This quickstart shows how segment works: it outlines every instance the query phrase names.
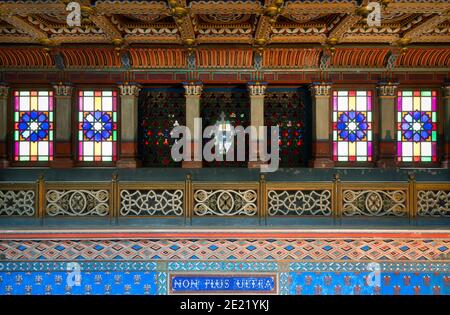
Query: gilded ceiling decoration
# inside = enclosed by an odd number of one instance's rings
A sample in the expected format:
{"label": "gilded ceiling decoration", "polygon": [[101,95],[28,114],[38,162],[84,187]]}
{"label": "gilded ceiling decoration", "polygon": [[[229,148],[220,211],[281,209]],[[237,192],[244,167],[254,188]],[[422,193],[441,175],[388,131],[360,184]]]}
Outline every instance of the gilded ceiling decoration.
{"label": "gilded ceiling decoration", "polygon": [[[213,55],[226,55],[244,57],[238,54],[222,52],[223,46],[238,47],[260,52],[281,47],[288,49],[293,45],[299,49],[313,47],[319,51],[329,51],[336,61],[339,49],[342,55],[347,47],[369,49],[373,43],[374,60],[370,59],[376,66],[383,59],[376,47],[382,46],[388,50],[398,50],[405,54],[408,49],[430,45],[435,46],[450,43],[450,3],[446,0],[404,0],[381,1],[381,25],[369,26],[366,21],[368,13],[366,6],[369,1],[337,0],[259,0],[157,0],[151,1],[129,0],[73,0],[80,3],[82,20],[80,26],[68,26],[66,19],[67,15],[66,6],[70,0],[5,0],[0,5],[0,46],[29,45],[42,49],[47,53],[77,47],[83,44],[96,44],[116,52],[118,56],[121,51],[149,47],[156,47],[163,50],[170,45],[172,51],[184,51],[190,56],[195,51],[202,56],[214,46],[217,52],[208,54],[207,60],[215,60]],[[167,67],[180,58],[177,54],[154,60],[156,67],[159,60]],[[313,54],[305,64],[318,64],[318,55]],[[139,53],[147,57],[136,60],[147,60],[152,53]],[[441,46],[445,56],[448,51],[447,46]],[[251,64],[251,59],[245,59],[245,65]],[[284,67],[292,62],[284,59]],[[275,67],[279,66],[277,61],[270,61]],[[83,64],[83,61],[74,61],[74,65]],[[221,63],[224,57],[217,57]],[[39,63],[48,65],[47,61]],[[140,67],[144,65],[137,61]]]}

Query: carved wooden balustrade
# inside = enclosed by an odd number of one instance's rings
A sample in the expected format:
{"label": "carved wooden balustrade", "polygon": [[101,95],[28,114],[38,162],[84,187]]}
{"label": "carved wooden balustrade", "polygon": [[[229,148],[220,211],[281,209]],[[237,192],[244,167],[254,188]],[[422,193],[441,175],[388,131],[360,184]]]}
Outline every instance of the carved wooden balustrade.
{"label": "carved wooden balustrade", "polygon": [[42,225],[77,222],[92,224],[99,223],[119,224],[192,225],[270,225],[325,224],[338,225],[350,222],[362,224],[373,222],[396,224],[414,224],[423,219],[434,219],[448,226],[450,215],[450,182],[417,182],[412,175],[403,182],[344,182],[337,176],[328,182],[270,182],[262,175],[259,181],[233,182],[201,182],[193,181],[191,175],[187,175],[185,181],[151,182],[136,182],[120,181],[115,175],[110,182],[63,182],[47,181],[42,177],[35,182],[0,182],[0,223],[4,225],[17,219],[34,219]]}

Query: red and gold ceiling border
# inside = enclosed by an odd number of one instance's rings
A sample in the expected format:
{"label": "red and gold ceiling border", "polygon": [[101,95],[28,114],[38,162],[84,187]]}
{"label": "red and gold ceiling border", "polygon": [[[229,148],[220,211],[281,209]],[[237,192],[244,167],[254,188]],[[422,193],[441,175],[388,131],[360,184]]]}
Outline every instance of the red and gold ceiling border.
{"label": "red and gold ceiling border", "polygon": [[0,68],[27,68],[31,67],[42,68],[50,68],[54,67],[54,62],[51,56],[43,51],[41,48],[2,48],[0,51]]}
{"label": "red and gold ceiling border", "polygon": [[[102,48],[59,47],[48,53],[38,47],[5,47],[0,50],[0,69],[25,68],[29,70],[38,69],[56,69],[55,55],[62,56],[65,70],[78,69],[124,69],[121,60],[121,53],[128,54],[130,61],[130,67],[126,70],[141,69],[187,69],[188,52],[183,48],[130,48],[119,53],[113,48],[106,47]],[[255,53],[251,48],[205,48],[196,48],[194,53],[196,69],[244,69],[253,70]],[[263,65],[261,70],[268,69],[318,69],[323,48],[316,48],[266,48],[263,55]],[[333,55],[329,69],[353,68],[384,69],[392,48],[354,48],[338,47]],[[440,68],[444,70],[450,66],[450,48],[444,47],[425,48],[409,48],[405,54],[399,56],[395,68]]]}

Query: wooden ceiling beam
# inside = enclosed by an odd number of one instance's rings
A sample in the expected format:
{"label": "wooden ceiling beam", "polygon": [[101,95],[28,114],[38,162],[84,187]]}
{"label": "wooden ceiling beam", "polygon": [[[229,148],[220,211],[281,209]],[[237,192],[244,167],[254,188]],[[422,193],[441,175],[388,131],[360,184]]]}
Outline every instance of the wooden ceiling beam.
{"label": "wooden ceiling beam", "polygon": [[449,19],[449,16],[444,13],[443,14],[437,15],[434,16],[424,22],[419,24],[405,33],[402,38],[409,39],[412,41],[416,41],[425,31],[435,28],[435,27]]}
{"label": "wooden ceiling beam", "polygon": [[105,35],[109,40],[113,40],[122,39],[122,35],[120,31],[118,29],[106,16],[99,14],[94,14],[90,15],[90,20],[98,27],[102,29]]}
{"label": "wooden ceiling beam", "polygon": [[1,14],[0,12],[0,19],[10,24],[16,28],[17,29],[27,34],[32,38],[39,41],[44,41],[48,40],[48,38],[47,33],[39,29],[39,28],[28,23],[19,17],[15,15],[9,15]]}

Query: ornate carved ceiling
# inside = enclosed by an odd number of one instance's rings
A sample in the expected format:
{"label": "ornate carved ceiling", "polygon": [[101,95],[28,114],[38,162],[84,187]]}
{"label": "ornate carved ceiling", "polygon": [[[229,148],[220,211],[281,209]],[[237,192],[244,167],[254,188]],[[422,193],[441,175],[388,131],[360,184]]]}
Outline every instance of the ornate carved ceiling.
{"label": "ornate carved ceiling", "polygon": [[401,0],[383,1],[389,4],[382,10],[380,27],[368,27],[362,15],[355,13],[357,9],[366,5],[368,0],[355,1],[349,0],[308,0],[304,1],[290,0],[163,0],[148,1],[136,0],[74,0],[82,4],[83,22],[80,27],[69,27],[66,23],[66,4],[69,0],[4,0],[0,5],[0,43],[17,43],[53,45],[62,45],[90,43],[125,45],[160,44],[192,45],[213,44],[236,44],[261,45],[303,43],[308,44],[342,43],[367,44],[373,43],[391,45],[401,40],[408,43],[450,43],[450,25],[449,21],[450,3],[446,0]]}

